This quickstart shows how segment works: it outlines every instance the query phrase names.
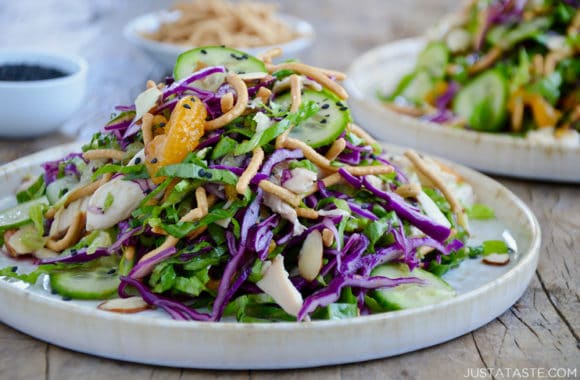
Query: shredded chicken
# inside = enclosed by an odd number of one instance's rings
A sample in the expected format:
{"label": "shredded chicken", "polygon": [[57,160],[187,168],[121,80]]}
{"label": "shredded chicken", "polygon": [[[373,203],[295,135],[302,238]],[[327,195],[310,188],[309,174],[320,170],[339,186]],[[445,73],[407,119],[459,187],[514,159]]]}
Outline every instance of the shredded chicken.
{"label": "shredded chicken", "polygon": [[297,214],[293,207],[288,204],[275,195],[270,193],[264,192],[264,204],[268,207],[274,212],[279,214],[285,219],[293,223],[293,235],[296,236],[301,234],[305,231],[305,227],[299,222]]}

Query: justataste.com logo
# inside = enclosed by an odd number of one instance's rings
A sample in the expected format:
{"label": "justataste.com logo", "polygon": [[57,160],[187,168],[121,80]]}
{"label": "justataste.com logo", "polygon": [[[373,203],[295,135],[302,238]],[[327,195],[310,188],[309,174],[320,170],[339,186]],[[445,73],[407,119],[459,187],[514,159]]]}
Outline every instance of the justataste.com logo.
{"label": "justataste.com logo", "polygon": [[472,379],[480,378],[481,379],[517,379],[558,378],[563,378],[568,379],[577,378],[577,368],[508,368],[488,368],[482,367],[484,368],[468,368],[464,376],[465,378]]}

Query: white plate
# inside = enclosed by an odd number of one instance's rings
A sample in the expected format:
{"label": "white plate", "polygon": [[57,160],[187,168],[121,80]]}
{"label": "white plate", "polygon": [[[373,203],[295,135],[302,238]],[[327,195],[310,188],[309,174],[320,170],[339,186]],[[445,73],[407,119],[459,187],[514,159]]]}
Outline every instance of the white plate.
{"label": "white plate", "polygon": [[[127,24],[124,30],[125,37],[132,43],[144,51],[152,58],[168,69],[172,69],[178,56],[185,51],[194,48],[195,46],[190,47],[167,43],[160,42],[145,38],[142,33],[151,33],[158,29],[162,23],[174,21],[178,19],[180,15],[180,11],[172,11],[162,10],[137,17]],[[284,44],[249,48],[239,48],[252,55],[257,55],[270,49],[276,47],[282,48],[285,57],[289,57],[296,58],[299,52],[303,50],[311,44],[315,35],[313,27],[307,22],[293,16],[279,13],[277,17],[301,36]]]}
{"label": "white plate", "polygon": [[[487,323],[505,311],[522,295],[535,270],[539,256],[540,232],[536,219],[525,205],[508,190],[493,180],[466,168],[450,164],[475,187],[479,200],[494,208],[499,220],[486,230],[475,229],[475,239],[496,238],[507,225],[518,246],[518,252],[506,267],[493,267],[481,264],[479,260],[468,260],[446,278],[458,291],[458,297],[436,305],[337,321],[321,321],[298,323],[243,324],[232,322],[207,323],[174,321],[159,312],[152,311],[134,315],[121,315],[96,309],[96,302],[80,301],[65,301],[47,292],[39,285],[31,287],[17,281],[0,280],[0,321],[36,338],[70,349],[104,357],[165,366],[230,369],[293,368],[348,363],[395,355],[434,345],[458,337]],[[78,145],[68,145],[41,152],[0,167],[0,200],[12,194],[23,175],[32,172],[39,173],[38,165],[43,161],[59,158],[67,153],[78,149]],[[25,261],[15,262],[0,254],[0,266],[11,265],[25,266]]]}
{"label": "white plate", "polygon": [[410,146],[491,173],[510,176],[540,180],[580,182],[580,146],[574,147],[559,146],[554,144],[539,144],[526,139],[445,127],[399,114],[384,107],[376,97],[377,91],[386,92],[394,89],[402,76],[412,71],[415,66],[417,56],[426,43],[423,39],[407,39],[381,46],[367,52],[350,66],[346,86],[351,96],[349,100],[356,120],[366,127],[372,134],[382,140],[406,146]]}

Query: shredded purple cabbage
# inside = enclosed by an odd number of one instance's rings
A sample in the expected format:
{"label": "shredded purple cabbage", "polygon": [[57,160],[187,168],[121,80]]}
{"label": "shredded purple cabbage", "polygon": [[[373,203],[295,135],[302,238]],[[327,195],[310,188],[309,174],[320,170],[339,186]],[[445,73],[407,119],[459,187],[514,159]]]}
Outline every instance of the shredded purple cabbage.
{"label": "shredded purple cabbage", "polygon": [[151,273],[155,266],[160,262],[175,254],[177,251],[175,247],[171,247],[157,253],[157,254],[145,260],[141,261],[135,265],[129,274],[129,277],[136,279],[140,279],[146,276]]}
{"label": "shredded purple cabbage", "polygon": [[371,184],[367,177],[363,177],[363,185],[376,196],[386,201],[385,208],[390,211],[394,211],[402,218],[408,221],[426,234],[441,242],[446,240],[449,237],[451,230],[445,226],[437,224],[417,210],[412,208],[407,204],[405,202],[403,198],[396,194],[383,191]]}
{"label": "shredded purple cabbage", "polygon": [[333,279],[326,288],[320,290],[305,299],[304,303],[296,318],[300,321],[319,307],[323,307],[335,302],[340,298],[341,290],[345,287],[353,287],[367,289],[376,289],[392,287],[404,284],[423,284],[422,280],[413,277],[392,279],[380,276],[368,277],[364,277],[356,274],[339,277]]}
{"label": "shredded purple cabbage", "polygon": [[482,28],[483,28],[476,43],[476,51],[481,49],[487,33],[491,26],[494,25],[518,22],[522,19],[524,8],[527,0],[496,0],[489,5],[487,9],[487,17]]}
{"label": "shredded purple cabbage", "polygon": [[210,321],[211,317],[205,313],[201,313],[193,309],[188,307],[181,303],[158,295],[150,291],[146,285],[135,279],[127,276],[123,276],[120,278],[121,282],[118,293],[121,298],[126,298],[130,296],[126,291],[127,286],[131,286],[135,288],[146,303],[152,306],[158,307],[164,310],[175,320],[183,320],[206,321]]}
{"label": "shredded purple cabbage", "polygon": [[362,180],[348,172],[345,168],[339,168],[338,172],[348,183],[356,189],[360,189],[362,185]]}
{"label": "shredded purple cabbage", "polygon": [[255,252],[259,259],[263,261],[267,258],[269,252],[270,244],[274,235],[272,229],[279,224],[279,218],[277,214],[274,214],[257,224],[251,227],[248,232],[248,240],[246,244],[246,248],[251,251]]}
{"label": "shredded purple cabbage", "polygon": [[438,110],[447,110],[450,104],[459,90],[460,87],[458,83],[454,81],[450,81],[445,91],[435,100],[435,104]]}
{"label": "shredded purple cabbage", "polygon": [[101,257],[108,256],[111,254],[107,248],[97,248],[93,253],[88,253],[87,248],[81,248],[83,249],[75,250],[71,251],[68,255],[64,256],[60,256],[41,259],[35,260],[35,264],[40,265],[44,264],[67,263],[83,263],[87,262],[92,261]]}
{"label": "shredded purple cabbage", "polygon": [[[58,178],[60,169],[62,163],[66,162],[75,158],[80,158],[84,160],[81,153],[72,153],[61,159],[53,161],[47,161],[41,165],[45,172],[44,177],[45,184],[48,185],[53,182]],[[63,176],[71,176],[80,177],[80,173],[78,169],[74,163],[70,162],[63,166]]]}

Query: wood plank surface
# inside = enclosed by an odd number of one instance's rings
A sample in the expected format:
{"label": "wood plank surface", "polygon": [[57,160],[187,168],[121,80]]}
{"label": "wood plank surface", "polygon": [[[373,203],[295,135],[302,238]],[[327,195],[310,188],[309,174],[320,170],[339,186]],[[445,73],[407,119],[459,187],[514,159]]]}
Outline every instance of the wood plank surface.
{"label": "wood plank surface", "polygon": [[[501,316],[478,330],[438,346],[391,358],[362,363],[311,369],[278,371],[214,371],[167,368],[128,363],[85,355],[44,343],[0,323],[0,379],[224,379],[405,379],[464,379],[468,368],[577,368],[580,363],[580,299],[579,295],[580,187],[576,185],[553,184],[497,178],[531,207],[541,225],[543,237],[540,262],[535,276],[522,298]],[[63,127],[62,132],[31,140],[0,140],[0,163],[89,134],[103,125],[115,104],[130,103],[148,78],[161,78],[167,72],[123,39],[122,28],[129,19],[143,13],[168,6],[171,1],[87,0],[0,0],[0,47],[38,47],[74,52],[86,58],[90,65],[87,97],[82,107]],[[282,10],[308,20],[316,27],[316,43],[300,58],[314,65],[346,70],[350,62],[372,47],[396,39],[417,35],[458,4],[453,0],[414,0],[408,1],[382,0],[317,0],[279,0]]]}

